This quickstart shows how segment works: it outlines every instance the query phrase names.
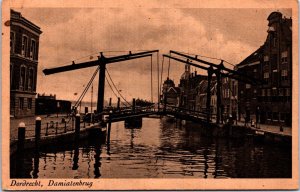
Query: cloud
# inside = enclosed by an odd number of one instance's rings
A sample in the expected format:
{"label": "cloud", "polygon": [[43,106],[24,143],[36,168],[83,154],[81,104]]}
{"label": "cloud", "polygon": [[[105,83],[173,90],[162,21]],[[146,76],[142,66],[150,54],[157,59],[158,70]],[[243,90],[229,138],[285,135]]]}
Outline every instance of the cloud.
{"label": "cloud", "polygon": [[[73,93],[83,90],[82,85],[87,83],[96,67],[47,76],[42,75],[42,69],[70,64],[74,59],[76,63],[89,60],[92,54],[94,60],[102,50],[106,56],[110,56],[129,53],[127,51],[150,50],[159,49],[161,54],[167,54],[169,49],[224,59],[232,63],[238,63],[258,48],[264,41],[266,37],[266,17],[270,10],[262,10],[210,9],[180,9],[158,8],[144,9],[136,7],[123,9],[118,8],[56,9],[22,9],[22,14],[27,18],[40,26],[43,32],[40,39],[38,82],[38,92],[56,93],[59,99],[74,99]],[[131,97],[150,98],[150,58],[142,58],[107,66],[116,84],[125,96],[131,99]],[[185,66],[175,61],[171,61],[170,76],[177,84]],[[157,81],[156,58],[153,56],[153,72],[154,96],[157,96]],[[165,79],[169,60],[165,58],[163,79]],[[112,93],[106,85],[106,97],[112,96]],[[211,60],[217,64],[221,61]],[[160,65],[163,60],[160,56]],[[107,52],[111,50],[120,52]]]}

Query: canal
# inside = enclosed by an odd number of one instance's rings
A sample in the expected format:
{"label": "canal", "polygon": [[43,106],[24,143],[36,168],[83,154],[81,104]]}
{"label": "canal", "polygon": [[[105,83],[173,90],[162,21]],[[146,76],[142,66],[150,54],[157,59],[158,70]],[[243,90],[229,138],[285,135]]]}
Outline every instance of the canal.
{"label": "canal", "polygon": [[124,127],[124,122],[117,122],[112,124],[110,146],[108,147],[99,140],[87,140],[79,143],[77,147],[71,144],[69,145],[57,146],[54,142],[52,146],[40,150],[39,155],[35,155],[34,151],[26,151],[23,161],[11,155],[10,173],[12,178],[291,178],[292,170],[291,163],[291,148],[267,144],[252,142],[242,139],[234,139],[207,137],[201,135],[201,125],[190,123],[182,125],[162,119],[144,118],[142,128],[130,129]]}

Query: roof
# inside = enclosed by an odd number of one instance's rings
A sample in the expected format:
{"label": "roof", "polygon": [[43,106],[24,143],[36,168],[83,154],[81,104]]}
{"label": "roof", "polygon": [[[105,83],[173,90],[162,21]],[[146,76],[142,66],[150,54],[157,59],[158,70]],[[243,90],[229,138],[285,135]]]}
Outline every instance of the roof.
{"label": "roof", "polygon": [[167,78],[164,82],[164,84],[169,84],[173,86],[175,86],[175,84],[173,80],[169,79],[169,77],[167,77]]}
{"label": "roof", "polygon": [[[261,56],[263,53],[263,46],[260,47],[255,51],[243,60],[243,61],[236,65],[237,69],[238,68],[251,64],[254,64],[257,62],[260,62]],[[260,63],[257,63],[258,64]]]}
{"label": "roof", "polygon": [[[198,84],[197,88],[198,92],[198,94],[206,94],[207,90],[208,82],[207,80],[203,80]],[[217,82],[214,80],[212,80],[211,83],[211,89],[212,95],[213,93],[215,90],[215,89]]]}
{"label": "roof", "polygon": [[178,93],[178,92],[174,87],[170,87],[167,91],[169,94],[172,90],[174,93]]}
{"label": "roof", "polygon": [[40,29],[40,27],[23,17],[21,13],[13,10],[11,8],[11,14],[10,16],[11,24],[14,24],[11,22],[15,22],[20,23],[26,27],[27,27],[39,34],[43,33],[42,32]]}

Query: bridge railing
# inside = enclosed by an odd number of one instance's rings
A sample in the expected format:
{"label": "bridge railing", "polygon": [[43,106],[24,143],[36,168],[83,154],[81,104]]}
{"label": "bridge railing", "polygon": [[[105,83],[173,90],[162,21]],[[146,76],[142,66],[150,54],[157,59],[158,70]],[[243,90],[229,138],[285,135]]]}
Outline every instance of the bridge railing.
{"label": "bridge railing", "polygon": [[[207,118],[207,112],[205,111],[200,111],[189,109],[184,108],[170,105],[167,105],[166,107],[166,111],[169,112],[181,113],[187,115],[194,116],[198,118]],[[210,113],[210,118],[211,120],[216,117],[216,114],[212,113]],[[164,108],[160,109],[163,110],[163,109]]]}

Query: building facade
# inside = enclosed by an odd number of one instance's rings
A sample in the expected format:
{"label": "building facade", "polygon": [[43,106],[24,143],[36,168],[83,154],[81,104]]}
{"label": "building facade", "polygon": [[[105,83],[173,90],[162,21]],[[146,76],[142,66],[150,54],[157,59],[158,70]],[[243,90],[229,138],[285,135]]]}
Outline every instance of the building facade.
{"label": "building facade", "polygon": [[39,27],[34,24],[22,16],[21,13],[11,10],[10,35],[10,116],[16,117],[33,116],[35,113],[35,101],[36,91],[37,77],[38,59],[39,41],[39,37],[42,32]]}
{"label": "building facade", "polygon": [[57,101],[55,93],[53,96],[52,94],[48,95],[42,94],[38,94],[36,99],[35,101],[36,105],[35,110],[35,114],[39,115],[43,115],[48,114],[46,115],[52,114],[56,114],[54,113],[61,114],[67,114],[71,113],[71,101],[62,100],[58,100]]}
{"label": "building facade", "polygon": [[178,107],[179,105],[180,89],[177,87],[175,87],[174,81],[168,78],[167,77],[167,81],[166,79],[163,84],[162,95],[163,93],[161,103],[169,105]]}
{"label": "building facade", "polygon": [[260,123],[277,124],[284,124],[290,127],[291,123],[292,79],[292,19],[283,17],[280,12],[272,12],[268,18],[268,34],[265,43],[253,53],[237,65],[237,70],[241,72],[257,79],[262,80],[262,83],[255,85],[239,82],[238,88],[239,90],[239,108],[242,116],[249,116]]}

